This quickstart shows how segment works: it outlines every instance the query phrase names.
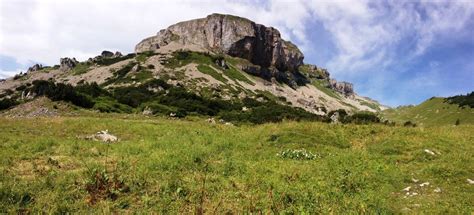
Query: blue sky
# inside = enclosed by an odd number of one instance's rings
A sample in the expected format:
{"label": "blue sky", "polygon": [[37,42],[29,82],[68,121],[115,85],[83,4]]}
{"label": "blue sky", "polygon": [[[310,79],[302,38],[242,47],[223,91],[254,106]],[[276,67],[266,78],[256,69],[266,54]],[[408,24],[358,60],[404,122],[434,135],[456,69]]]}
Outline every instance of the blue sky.
{"label": "blue sky", "polygon": [[418,103],[433,96],[447,96],[474,91],[474,1],[467,0],[435,1],[419,1],[319,0],[229,0],[218,3],[210,0],[189,1],[105,0],[100,1],[90,0],[0,0],[0,78],[10,77],[37,62],[47,65],[58,64],[60,57],[75,57],[82,61],[97,55],[103,50],[120,51],[124,53],[132,52],[135,44],[144,38],[155,34],[159,30],[179,21],[202,17],[215,12],[232,14],[246,17],[260,23],[278,28],[285,39],[290,40],[298,45],[305,55],[305,62],[327,68],[333,78],[354,83],[357,93],[377,100],[384,104],[392,106]]}

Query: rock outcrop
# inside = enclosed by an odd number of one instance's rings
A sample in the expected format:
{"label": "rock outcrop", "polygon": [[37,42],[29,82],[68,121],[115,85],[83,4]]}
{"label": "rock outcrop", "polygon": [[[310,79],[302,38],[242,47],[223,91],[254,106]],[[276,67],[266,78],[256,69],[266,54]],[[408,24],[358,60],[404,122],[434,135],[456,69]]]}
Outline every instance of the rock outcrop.
{"label": "rock outcrop", "polygon": [[102,52],[100,56],[104,58],[110,58],[114,56],[114,53],[106,50],[102,51]]}
{"label": "rock outcrop", "polygon": [[27,73],[32,72],[38,71],[44,68],[43,67],[41,64],[36,64],[28,68]]}
{"label": "rock outcrop", "polygon": [[60,70],[63,71],[68,71],[74,68],[79,62],[74,58],[69,58],[65,57],[67,58],[61,58],[60,61]]}
{"label": "rock outcrop", "polygon": [[299,70],[306,74],[309,78],[313,78],[317,79],[328,80],[330,79],[330,74],[326,69],[318,67],[319,66],[309,64],[305,64],[299,68]]}
{"label": "rock outcrop", "polygon": [[288,74],[278,74],[276,78],[292,76],[291,73],[297,73],[299,66],[303,64],[304,56],[296,46],[290,42],[286,41],[281,38],[280,33],[277,29],[258,24],[247,19],[230,15],[212,14],[205,18],[192,20],[178,23],[160,31],[157,35],[145,39],[135,46],[135,50],[137,53],[156,50],[173,42],[184,46],[189,45],[198,46],[217,53],[222,53],[248,60],[254,64],[259,66],[265,70],[263,73],[290,73]]}
{"label": "rock outcrop", "polygon": [[338,82],[334,79],[330,79],[329,83],[331,88],[347,97],[350,97],[354,95],[355,93],[354,94],[353,84],[348,82]]}

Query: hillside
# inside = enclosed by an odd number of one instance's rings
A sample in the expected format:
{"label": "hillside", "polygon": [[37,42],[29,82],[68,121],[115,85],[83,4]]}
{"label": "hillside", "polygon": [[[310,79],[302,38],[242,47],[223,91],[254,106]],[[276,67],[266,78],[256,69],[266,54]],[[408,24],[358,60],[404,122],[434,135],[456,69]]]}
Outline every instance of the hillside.
{"label": "hillside", "polygon": [[[244,109],[251,113],[259,107],[277,106],[285,112],[306,112],[312,115],[323,116],[334,110],[343,109],[350,113],[361,111],[375,112],[385,108],[375,101],[355,94],[351,83],[337,81],[331,78],[327,70],[314,65],[303,63],[304,56],[295,45],[282,39],[278,30],[258,24],[243,18],[218,14],[212,14],[205,18],[178,23],[160,31],[158,35],[142,40],[136,47],[136,53],[124,55],[118,52],[104,51],[99,55],[81,63],[74,58],[60,58],[60,65],[50,66],[34,65],[26,72],[0,82],[0,100],[4,98],[5,107],[30,101],[36,97],[49,94],[42,87],[55,88],[48,91],[52,100],[60,100],[76,98],[82,101],[69,101],[81,107],[105,112],[148,113],[166,115],[179,112],[183,115],[194,114],[213,116],[227,115],[227,118],[241,118]],[[183,95],[190,100],[199,100],[194,109],[183,103],[170,102]],[[70,95],[59,98],[54,91],[67,89]],[[97,92],[83,90],[92,86]],[[41,80],[52,82],[48,84],[40,82]],[[217,107],[214,103],[224,104]],[[287,118],[281,114],[280,118]]]}
{"label": "hillside", "polygon": [[[124,214],[131,213],[190,214],[194,213],[215,214],[233,213],[278,214],[284,213],[299,214],[317,213],[328,214],[363,213],[400,214],[470,214],[474,209],[474,187],[468,180],[473,180],[474,164],[473,125],[421,128],[394,127],[382,125],[338,125],[315,122],[297,122],[244,126],[233,126],[209,123],[199,118],[180,120],[122,114],[93,115],[69,117],[0,119],[0,213],[35,213]],[[88,137],[103,129],[118,137],[119,141],[108,144],[95,141]]]}
{"label": "hillside", "polygon": [[434,126],[439,125],[454,125],[458,119],[460,124],[474,124],[474,109],[467,105],[463,106],[459,106],[458,104],[449,102],[446,98],[434,97],[416,106],[405,106],[392,109],[388,109],[382,112],[383,117],[401,124],[407,121],[410,121],[420,125]]}

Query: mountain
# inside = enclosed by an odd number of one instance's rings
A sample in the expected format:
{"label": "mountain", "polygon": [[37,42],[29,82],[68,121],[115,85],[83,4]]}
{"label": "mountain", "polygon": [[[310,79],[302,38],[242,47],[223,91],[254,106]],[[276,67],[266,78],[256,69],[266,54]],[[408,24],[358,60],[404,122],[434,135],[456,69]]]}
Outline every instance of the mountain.
{"label": "mountain", "polygon": [[474,124],[474,91],[469,94],[450,97],[446,98],[438,97],[433,97],[415,106],[403,106],[392,109],[383,110],[382,115],[389,120],[403,124],[404,122],[410,121],[419,125],[444,125],[467,124]]}
{"label": "mountain", "polygon": [[[26,102],[38,96],[45,95],[55,100],[67,100],[79,106],[107,112],[142,112],[147,113],[180,112],[216,115],[225,110],[229,112],[241,112],[250,106],[270,108],[263,103],[270,103],[281,108],[281,113],[303,111],[318,116],[324,116],[331,111],[343,109],[350,113],[362,111],[376,112],[386,108],[375,101],[355,93],[352,83],[339,82],[331,78],[327,70],[318,66],[304,63],[304,56],[297,46],[281,38],[279,31],[272,27],[267,27],[244,18],[228,15],[212,14],[204,18],[177,23],[138,43],[135,48],[135,53],[124,55],[118,52],[103,51],[100,55],[83,62],[68,57],[60,59],[60,65],[51,66],[34,65],[26,72],[0,82],[0,98],[4,98],[5,107]],[[196,107],[191,110],[185,103],[196,102]],[[49,80],[49,84],[39,80]],[[213,103],[225,103],[225,105],[217,105]]]}

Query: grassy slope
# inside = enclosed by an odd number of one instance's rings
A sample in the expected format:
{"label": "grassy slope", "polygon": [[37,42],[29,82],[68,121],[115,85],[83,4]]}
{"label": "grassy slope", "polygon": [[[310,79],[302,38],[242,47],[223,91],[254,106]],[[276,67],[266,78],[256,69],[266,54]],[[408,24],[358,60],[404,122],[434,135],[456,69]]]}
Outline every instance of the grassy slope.
{"label": "grassy slope", "polygon": [[443,98],[433,98],[424,102],[419,105],[412,107],[404,107],[396,109],[389,109],[383,112],[384,117],[391,120],[401,123],[409,120],[416,123],[426,125],[454,125],[457,119],[459,119],[461,124],[474,124],[474,109],[469,107],[461,108],[454,104],[445,103]]}
{"label": "grassy slope", "polygon": [[[230,211],[236,212],[251,211],[342,213],[382,212],[437,213],[471,213],[474,208],[474,187],[465,181],[473,177],[474,167],[473,125],[462,125],[457,127],[415,128],[391,127],[379,125],[335,125],[319,123],[298,123],[294,122],[236,127],[210,124],[201,119],[190,121],[159,118],[136,118],[132,115],[104,115],[100,117],[66,117],[31,119],[0,119],[0,213],[25,211],[98,213],[131,212],[187,213],[201,211],[220,214]],[[84,186],[90,176],[88,169],[103,168],[106,161],[110,178],[117,174],[131,190],[127,192],[117,192],[117,200],[103,200],[93,205],[88,204],[89,195]],[[120,142],[109,146],[96,142],[78,139],[78,135],[88,135],[105,129],[119,136]],[[301,161],[280,158],[275,155],[285,149],[305,149],[321,156],[315,160]],[[419,195],[406,198],[401,189],[411,185]],[[431,184],[428,188],[421,188],[411,181],[412,177]],[[442,155],[432,156],[423,152],[424,148],[438,151]],[[441,194],[432,191],[438,187],[442,189]]]}

